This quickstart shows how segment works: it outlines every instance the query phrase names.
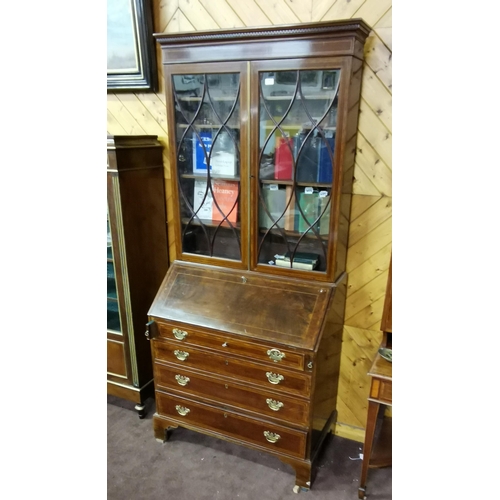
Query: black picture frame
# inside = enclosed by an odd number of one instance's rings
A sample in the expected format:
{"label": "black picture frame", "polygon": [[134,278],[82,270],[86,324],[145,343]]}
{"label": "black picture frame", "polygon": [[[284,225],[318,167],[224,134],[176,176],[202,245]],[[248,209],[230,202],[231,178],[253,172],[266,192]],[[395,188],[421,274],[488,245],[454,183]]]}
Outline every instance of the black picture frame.
{"label": "black picture frame", "polygon": [[151,5],[151,0],[107,0],[107,92],[156,92],[158,88],[158,80],[155,41],[153,35],[153,17]]}

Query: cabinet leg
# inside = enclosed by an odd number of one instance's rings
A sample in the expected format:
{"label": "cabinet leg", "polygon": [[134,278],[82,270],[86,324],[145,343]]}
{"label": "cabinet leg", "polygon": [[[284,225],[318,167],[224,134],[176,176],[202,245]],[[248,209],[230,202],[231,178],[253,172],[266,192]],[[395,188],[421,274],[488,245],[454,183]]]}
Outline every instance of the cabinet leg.
{"label": "cabinet leg", "polygon": [[140,403],[142,404],[137,404],[135,405],[135,409],[138,413],[138,415],[140,419],[144,419],[145,415],[146,415],[145,408],[145,404]]}
{"label": "cabinet leg", "polygon": [[296,473],[295,485],[293,488],[293,493],[298,493],[301,491],[308,491],[311,487],[311,479],[312,465],[310,461],[301,461],[290,459],[284,459],[280,457],[281,460],[286,463],[293,467]]}
{"label": "cabinet leg", "polygon": [[361,470],[360,485],[358,491],[358,495],[359,499],[363,499],[366,494],[366,487],[367,477],[374,436],[378,412],[381,405],[369,400],[368,406],[367,421],[363,451],[362,472]]}
{"label": "cabinet leg", "polygon": [[173,425],[160,418],[156,418],[154,415],[153,420],[153,427],[155,438],[158,442],[165,443],[168,439],[172,429],[178,427],[175,425]]}

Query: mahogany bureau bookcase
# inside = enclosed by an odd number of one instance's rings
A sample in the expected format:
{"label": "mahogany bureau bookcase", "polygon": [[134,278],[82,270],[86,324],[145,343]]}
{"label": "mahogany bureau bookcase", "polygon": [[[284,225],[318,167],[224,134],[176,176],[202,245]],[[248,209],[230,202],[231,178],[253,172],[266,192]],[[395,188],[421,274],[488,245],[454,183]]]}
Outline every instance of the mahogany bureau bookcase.
{"label": "mahogany bureau bookcase", "polygon": [[166,441],[170,429],[180,426],[272,454],[293,467],[296,473],[294,491],[311,488],[313,461],[335,418],[346,287],[345,267],[363,60],[363,46],[370,29],[361,19],[346,21],[155,35],[162,50],[169,138],[168,156],[172,171],[176,261],[173,262],[149,310],[147,336],[152,342],[156,407],[153,423],[156,439]]}
{"label": "mahogany bureau bookcase", "polygon": [[144,404],[146,397],[154,395],[153,374],[150,345],[143,336],[148,309],[168,268],[168,253],[162,152],[163,148],[156,136],[145,135],[137,136],[115,136],[107,137],[107,354],[107,394],[135,402],[140,419],[144,417]]}

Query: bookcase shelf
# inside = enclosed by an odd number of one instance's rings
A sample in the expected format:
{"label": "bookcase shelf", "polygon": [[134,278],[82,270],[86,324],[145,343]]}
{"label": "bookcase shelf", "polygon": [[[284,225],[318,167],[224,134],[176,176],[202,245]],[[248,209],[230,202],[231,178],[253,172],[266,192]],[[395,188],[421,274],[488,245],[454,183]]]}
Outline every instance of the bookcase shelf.
{"label": "bookcase shelf", "polygon": [[[364,50],[363,45],[371,29],[359,18],[344,21],[183,33],[164,33],[155,35],[162,49],[169,139],[168,162],[171,168],[174,246],[175,258],[149,310],[147,335],[152,344],[156,401],[153,429],[156,439],[165,442],[171,429],[181,426],[276,456],[295,470],[295,490],[311,488],[313,460],[335,421],[347,281],[346,257]],[[217,221],[214,215],[231,217],[231,223]]]}
{"label": "bookcase shelf", "polygon": [[198,226],[203,225],[209,227],[219,227],[223,229],[236,229],[240,231],[241,227],[240,223],[231,223],[231,224],[226,221],[220,221],[209,219],[196,218],[190,219],[185,216],[182,220],[183,226],[191,225]]}
{"label": "bookcase shelf", "polygon": [[[210,177],[212,179],[230,181],[228,182],[235,181],[240,182],[240,179],[241,180],[239,176],[233,176],[233,177],[221,175],[222,174],[212,174],[211,172]],[[205,174],[197,174],[184,173],[180,174],[180,178],[186,179],[203,180],[207,180],[207,175]]]}
{"label": "bookcase shelf", "polygon": [[332,185],[330,184],[314,182],[302,182],[290,180],[272,179],[262,179],[259,181],[263,184],[272,185],[276,184],[286,186],[309,187],[314,187],[327,189],[331,189]]}
{"label": "bookcase shelf", "polygon": [[[206,123],[195,123],[191,125],[185,124],[176,124],[181,129],[185,129],[194,127],[198,131],[219,129],[220,128],[224,129],[224,126],[220,124]],[[240,124],[226,124],[225,126],[230,129],[240,129]]]}

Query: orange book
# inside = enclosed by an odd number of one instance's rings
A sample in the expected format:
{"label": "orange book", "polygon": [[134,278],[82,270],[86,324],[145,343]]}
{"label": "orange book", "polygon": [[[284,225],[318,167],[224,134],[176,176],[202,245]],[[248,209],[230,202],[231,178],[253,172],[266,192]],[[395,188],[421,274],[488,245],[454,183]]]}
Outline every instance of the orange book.
{"label": "orange book", "polygon": [[212,182],[213,197],[212,206],[212,220],[217,221],[228,220],[233,223],[237,222],[238,202],[238,195],[239,183],[213,179]]}

